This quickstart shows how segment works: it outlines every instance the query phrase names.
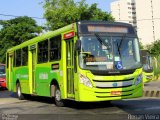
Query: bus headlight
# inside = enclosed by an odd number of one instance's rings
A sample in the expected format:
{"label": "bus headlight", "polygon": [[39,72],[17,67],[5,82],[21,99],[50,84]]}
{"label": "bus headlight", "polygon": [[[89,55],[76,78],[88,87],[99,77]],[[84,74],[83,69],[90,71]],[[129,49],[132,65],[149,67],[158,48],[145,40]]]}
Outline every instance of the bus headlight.
{"label": "bus headlight", "polygon": [[81,74],[79,74],[80,82],[81,83],[86,86],[92,88],[92,84],[88,78]]}
{"label": "bus headlight", "polygon": [[137,85],[141,83],[143,78],[141,73],[137,78],[135,82],[135,85]]}

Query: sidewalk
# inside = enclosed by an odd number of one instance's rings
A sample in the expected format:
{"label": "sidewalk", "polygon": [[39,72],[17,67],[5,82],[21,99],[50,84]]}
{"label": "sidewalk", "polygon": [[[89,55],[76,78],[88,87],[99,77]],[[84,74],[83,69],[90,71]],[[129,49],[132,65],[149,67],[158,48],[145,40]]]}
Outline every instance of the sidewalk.
{"label": "sidewalk", "polygon": [[147,83],[144,84],[144,97],[160,97],[160,80],[157,80]]}

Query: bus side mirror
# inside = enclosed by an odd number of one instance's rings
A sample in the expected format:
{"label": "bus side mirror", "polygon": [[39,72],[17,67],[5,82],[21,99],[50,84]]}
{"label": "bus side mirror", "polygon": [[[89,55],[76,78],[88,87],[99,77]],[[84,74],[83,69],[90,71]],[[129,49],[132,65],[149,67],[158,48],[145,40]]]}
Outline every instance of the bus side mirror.
{"label": "bus side mirror", "polygon": [[77,40],[75,46],[75,50],[79,52],[81,49],[81,40]]}

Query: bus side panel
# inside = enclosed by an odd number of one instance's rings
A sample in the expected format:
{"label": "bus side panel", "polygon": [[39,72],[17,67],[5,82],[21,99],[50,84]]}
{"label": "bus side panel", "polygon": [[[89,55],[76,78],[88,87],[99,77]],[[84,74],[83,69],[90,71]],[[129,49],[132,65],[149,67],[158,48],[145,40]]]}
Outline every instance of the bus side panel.
{"label": "bus side panel", "polygon": [[22,93],[29,94],[30,93],[29,90],[29,76],[28,67],[17,67],[19,68],[15,68],[15,73],[14,77],[15,81],[14,85],[16,86],[16,82],[19,80],[21,87],[21,89]]}
{"label": "bus side panel", "polygon": [[[64,94],[64,90],[63,77],[62,66],[63,68],[62,63],[63,62],[59,61],[57,62],[51,62],[50,65],[50,69],[51,67],[50,72],[49,78],[52,82],[52,80],[56,80],[58,84],[58,86],[59,86],[61,90],[61,94],[63,95]],[[57,68],[55,67],[54,69],[54,66],[57,66]],[[50,95],[50,90],[49,93]]]}
{"label": "bus side panel", "polygon": [[[13,85],[13,79],[12,81],[13,77],[13,74],[12,69],[13,71],[12,66],[13,62],[12,64],[13,60],[12,62],[11,57],[7,56],[7,60],[8,68],[6,70],[6,78],[7,88],[9,91],[13,91],[14,90]],[[9,56],[9,53],[8,54]],[[12,57],[12,59],[13,59],[13,58]]]}
{"label": "bus side panel", "polygon": [[49,84],[51,80],[49,79],[50,71],[50,65],[47,63],[43,63],[45,64],[38,64],[36,65],[35,78],[35,90],[37,95],[42,96],[50,96],[50,92],[49,94],[50,88],[50,84]]}
{"label": "bus side panel", "polygon": [[52,64],[60,64],[56,62],[57,63],[47,63],[36,65],[36,82],[35,80],[36,86],[36,94],[40,96],[46,96],[50,97],[50,85],[52,81],[52,80],[56,80],[59,84],[60,82],[60,78],[59,74],[60,70],[58,69],[54,70],[50,69],[52,68]]}
{"label": "bus side panel", "polygon": [[9,82],[9,73],[8,75],[9,71],[7,67],[6,72],[6,86],[9,91],[10,91]]}
{"label": "bus side panel", "polygon": [[7,79],[7,85],[8,83],[7,87],[9,90],[10,91],[16,92],[16,83],[15,70],[14,68],[10,68],[12,69],[12,72],[8,70],[8,73],[7,73],[9,77],[8,81]]}
{"label": "bus side panel", "polygon": [[16,68],[13,68],[13,71],[11,75],[9,76],[12,76],[11,79],[10,83],[11,87],[11,91],[16,92],[16,83],[17,79],[16,81],[16,75],[15,74]]}
{"label": "bus side panel", "polygon": [[9,80],[9,69],[7,67],[6,72],[6,86],[9,91],[11,91],[11,82]]}

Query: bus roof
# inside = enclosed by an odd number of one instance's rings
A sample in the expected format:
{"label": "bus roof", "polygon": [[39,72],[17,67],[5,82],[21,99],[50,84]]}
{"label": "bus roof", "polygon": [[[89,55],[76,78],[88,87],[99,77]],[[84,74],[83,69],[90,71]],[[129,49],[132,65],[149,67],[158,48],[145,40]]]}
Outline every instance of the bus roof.
{"label": "bus roof", "polygon": [[73,29],[73,24],[75,28],[76,23],[77,24],[106,24],[115,25],[130,26],[131,28],[131,24],[118,22],[101,21],[80,21],[75,23],[74,23],[61,28],[54,31],[51,31],[36,37],[24,42],[19,45],[13,47],[7,50],[7,52],[10,52],[14,50],[19,49],[26,46],[31,45],[40,41],[53,37],[60,34],[60,33]]}
{"label": "bus roof", "polygon": [[16,49],[18,49],[26,46],[31,45],[40,41],[53,37],[60,34],[60,33],[73,29],[73,27],[74,23],[69,25],[68,25],[62,28],[58,29],[57,30],[48,32],[36,37],[22,43],[7,50],[7,52],[10,52]]}
{"label": "bus roof", "polygon": [[95,20],[96,21],[92,20],[93,21],[89,20],[91,21],[86,20],[82,20],[84,21],[80,21],[76,23],[86,24],[90,24],[88,23],[93,24],[105,24],[118,25],[129,26],[133,26],[131,24],[122,22],[117,22],[107,21]]}

